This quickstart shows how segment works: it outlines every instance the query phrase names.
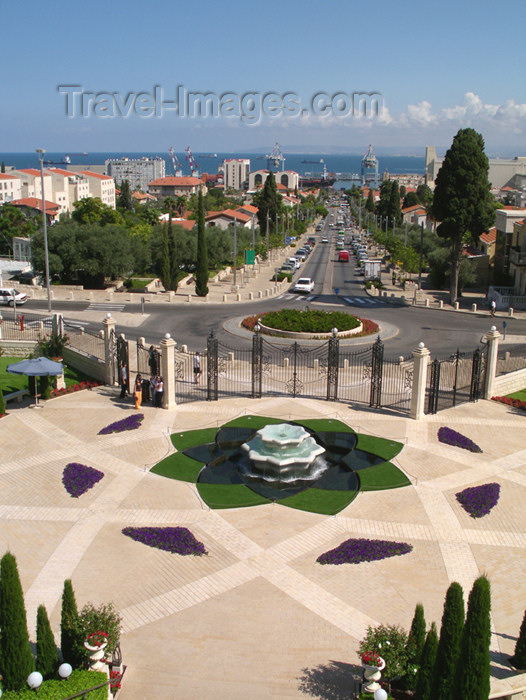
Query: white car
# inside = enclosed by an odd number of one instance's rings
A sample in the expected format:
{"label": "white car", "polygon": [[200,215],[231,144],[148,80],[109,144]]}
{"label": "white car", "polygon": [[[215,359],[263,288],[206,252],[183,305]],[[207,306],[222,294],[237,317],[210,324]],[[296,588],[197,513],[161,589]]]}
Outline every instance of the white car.
{"label": "white car", "polygon": [[27,295],[13,288],[0,288],[0,304],[8,305],[9,306],[13,306],[14,302],[18,305],[22,305],[26,303],[27,299]]}
{"label": "white car", "polygon": [[314,281],[310,278],[299,278],[294,287],[294,292],[298,292],[309,293],[313,291],[315,286]]}
{"label": "white car", "polygon": [[327,237],[324,237],[321,239],[321,243],[329,243],[329,241]]}

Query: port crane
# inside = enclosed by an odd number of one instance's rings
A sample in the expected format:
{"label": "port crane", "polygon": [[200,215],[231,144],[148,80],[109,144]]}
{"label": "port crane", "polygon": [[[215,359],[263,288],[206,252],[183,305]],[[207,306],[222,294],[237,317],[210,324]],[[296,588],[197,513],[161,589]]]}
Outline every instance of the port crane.
{"label": "port crane", "polygon": [[[368,149],[362,160],[361,165],[361,171],[362,185],[364,186],[372,182],[377,183],[378,179],[378,160],[374,152],[373,146],[370,143]],[[375,171],[372,174],[371,171]]]}
{"label": "port crane", "polygon": [[87,151],[80,153],[69,153],[64,155],[61,161],[44,160],[44,166],[59,165],[67,165],[71,164],[71,156],[81,156],[83,157],[88,155]]}
{"label": "port crane", "polygon": [[190,165],[191,173],[193,177],[199,177],[199,167],[195,159],[189,146],[185,149],[186,155],[186,160],[188,160]]}
{"label": "port crane", "polygon": [[285,170],[284,169],[285,158],[282,152],[278,143],[276,143],[271,153],[265,156],[267,160],[267,169],[270,170],[272,165],[278,170],[281,162],[281,171]]}
{"label": "port crane", "polygon": [[174,149],[172,145],[169,150],[171,157],[172,162],[174,171],[174,175],[178,177],[182,175],[182,167],[178,159]]}

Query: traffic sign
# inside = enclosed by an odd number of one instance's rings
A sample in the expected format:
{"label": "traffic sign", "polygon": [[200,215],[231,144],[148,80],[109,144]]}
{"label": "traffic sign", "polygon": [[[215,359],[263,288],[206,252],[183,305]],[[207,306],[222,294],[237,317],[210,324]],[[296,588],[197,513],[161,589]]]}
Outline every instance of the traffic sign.
{"label": "traffic sign", "polygon": [[504,329],[506,329],[507,325],[507,323],[508,322],[504,321],[502,323]]}
{"label": "traffic sign", "polygon": [[337,296],[339,293],[339,288],[334,288],[334,291]]}

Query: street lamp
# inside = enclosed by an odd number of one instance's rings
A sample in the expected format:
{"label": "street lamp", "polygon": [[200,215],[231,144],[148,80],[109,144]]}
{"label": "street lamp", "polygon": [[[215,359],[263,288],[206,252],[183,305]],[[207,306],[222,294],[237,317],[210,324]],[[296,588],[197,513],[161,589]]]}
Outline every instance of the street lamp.
{"label": "street lamp", "polygon": [[45,263],[45,271],[47,295],[47,309],[48,313],[51,313],[51,298],[50,289],[49,266],[48,244],[47,235],[47,223],[45,205],[44,175],[43,168],[43,157],[45,153],[45,149],[35,149],[39,156],[41,175],[42,212],[43,218],[44,245]]}
{"label": "street lamp", "polygon": [[30,688],[38,692],[38,689],[41,685],[43,681],[43,677],[41,673],[37,671],[33,671],[35,672],[30,673],[27,679],[27,682]]}

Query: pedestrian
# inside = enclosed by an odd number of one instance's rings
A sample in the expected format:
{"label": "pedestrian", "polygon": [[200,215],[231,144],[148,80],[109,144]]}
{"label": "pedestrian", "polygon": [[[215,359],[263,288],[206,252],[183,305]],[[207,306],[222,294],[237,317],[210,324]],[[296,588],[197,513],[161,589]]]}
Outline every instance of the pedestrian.
{"label": "pedestrian", "polygon": [[141,376],[142,375],[138,374],[135,381],[134,391],[135,407],[136,411],[140,408],[142,401],[142,383]]}
{"label": "pedestrian", "polygon": [[162,408],[164,392],[164,385],[162,376],[158,376],[156,382],[155,394],[156,400],[156,407]]}
{"label": "pedestrian", "polygon": [[202,373],[201,364],[201,360],[199,350],[194,354],[193,363],[194,383],[197,384]]}
{"label": "pedestrian", "polygon": [[495,299],[492,299],[490,303],[490,311],[491,317],[494,317],[496,309],[496,303]]}
{"label": "pedestrian", "polygon": [[121,366],[120,375],[120,379],[121,389],[120,398],[123,399],[125,398],[128,388],[128,376],[127,365],[124,361]]}
{"label": "pedestrian", "polygon": [[149,349],[148,364],[150,369],[150,373],[154,376],[157,376],[159,370],[158,363],[158,354],[153,345],[151,345]]}
{"label": "pedestrian", "polygon": [[156,406],[156,384],[157,378],[156,376],[152,374],[150,378],[150,388],[151,402],[152,406]]}

